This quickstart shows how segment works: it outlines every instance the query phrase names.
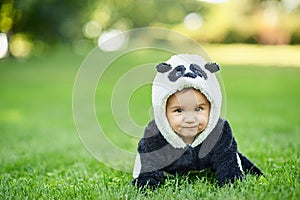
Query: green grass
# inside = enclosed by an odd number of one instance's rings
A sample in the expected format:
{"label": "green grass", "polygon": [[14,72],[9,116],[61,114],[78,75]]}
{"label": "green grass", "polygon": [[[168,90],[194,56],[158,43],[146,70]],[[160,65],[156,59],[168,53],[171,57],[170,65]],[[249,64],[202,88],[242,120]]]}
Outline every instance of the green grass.
{"label": "green grass", "polygon": [[[42,57],[25,60],[4,60],[0,62],[0,199],[296,199],[300,198],[299,176],[300,119],[299,115],[300,107],[300,68],[278,68],[270,66],[261,67],[244,65],[240,66],[226,65],[222,67],[222,74],[227,96],[227,107],[226,118],[230,121],[241,152],[245,154],[261,168],[265,174],[267,178],[259,178],[252,176],[246,176],[244,181],[222,188],[218,188],[212,175],[206,172],[196,175],[180,177],[168,177],[162,186],[156,190],[143,193],[130,185],[132,177],[130,173],[123,172],[112,169],[99,162],[88,153],[80,142],[73,120],[72,111],[72,93],[73,85],[77,71],[84,58],[75,56],[66,49],[61,48]],[[130,139],[118,140],[119,129],[114,126],[108,107],[99,105],[102,97],[97,89],[96,99],[99,104],[96,105],[97,115],[103,122],[110,138],[121,146],[133,151],[136,147],[137,139]],[[130,110],[134,119],[141,125],[145,124],[149,119],[143,110],[149,110],[149,88],[145,87],[133,94]],[[159,55],[145,56],[126,61],[128,65],[159,59]],[[111,93],[109,85],[119,78],[119,74],[115,74],[108,79],[101,91],[106,95]],[[103,118],[103,113],[109,116]]]}

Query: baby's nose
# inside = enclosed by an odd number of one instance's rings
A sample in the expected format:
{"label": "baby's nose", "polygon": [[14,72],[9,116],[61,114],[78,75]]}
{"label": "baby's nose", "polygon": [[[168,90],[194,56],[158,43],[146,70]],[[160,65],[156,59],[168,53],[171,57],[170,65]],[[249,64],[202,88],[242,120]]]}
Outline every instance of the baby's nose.
{"label": "baby's nose", "polygon": [[184,118],[184,122],[189,123],[194,123],[196,121],[196,117],[195,114],[191,113],[187,112],[189,113],[185,113]]}

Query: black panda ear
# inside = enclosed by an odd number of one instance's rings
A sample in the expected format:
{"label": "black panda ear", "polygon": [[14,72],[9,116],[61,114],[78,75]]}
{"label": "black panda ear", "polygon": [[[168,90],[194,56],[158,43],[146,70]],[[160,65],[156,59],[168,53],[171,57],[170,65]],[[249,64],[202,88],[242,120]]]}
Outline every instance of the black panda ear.
{"label": "black panda ear", "polygon": [[212,73],[214,73],[220,70],[220,68],[218,64],[216,63],[209,63],[205,64],[205,69],[206,69]]}
{"label": "black panda ear", "polygon": [[161,63],[157,65],[156,68],[157,72],[163,73],[167,72],[172,69],[171,65],[166,63]]}

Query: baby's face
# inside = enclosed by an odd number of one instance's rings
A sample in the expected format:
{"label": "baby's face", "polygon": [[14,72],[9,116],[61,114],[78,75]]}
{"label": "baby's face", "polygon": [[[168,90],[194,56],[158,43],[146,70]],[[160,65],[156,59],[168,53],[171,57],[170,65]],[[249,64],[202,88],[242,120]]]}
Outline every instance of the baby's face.
{"label": "baby's face", "polygon": [[192,88],[188,88],[171,95],[168,99],[166,107],[166,112],[167,118],[171,127],[183,140],[187,144],[191,144],[197,135],[205,129],[207,125],[210,111],[210,104],[206,97],[199,91]]}

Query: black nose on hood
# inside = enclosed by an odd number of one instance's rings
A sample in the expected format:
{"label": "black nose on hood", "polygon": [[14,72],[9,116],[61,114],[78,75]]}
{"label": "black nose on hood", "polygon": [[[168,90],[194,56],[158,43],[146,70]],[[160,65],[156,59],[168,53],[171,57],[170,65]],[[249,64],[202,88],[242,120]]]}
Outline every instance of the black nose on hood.
{"label": "black nose on hood", "polygon": [[207,79],[207,75],[198,65],[194,64],[190,64],[189,69],[190,67],[190,72],[185,73],[186,69],[186,67],[182,65],[179,65],[176,67],[170,72],[168,77],[170,81],[174,82],[178,80],[181,76],[182,77],[196,78],[197,76],[202,77],[206,80]]}

